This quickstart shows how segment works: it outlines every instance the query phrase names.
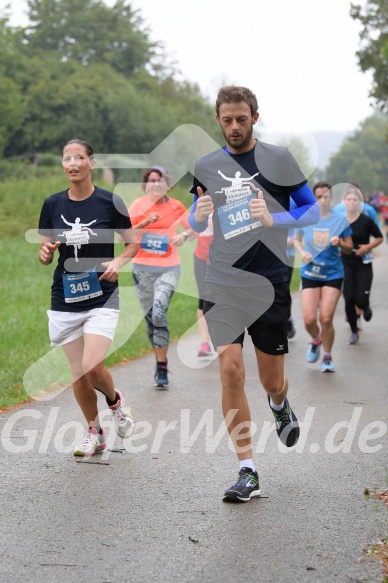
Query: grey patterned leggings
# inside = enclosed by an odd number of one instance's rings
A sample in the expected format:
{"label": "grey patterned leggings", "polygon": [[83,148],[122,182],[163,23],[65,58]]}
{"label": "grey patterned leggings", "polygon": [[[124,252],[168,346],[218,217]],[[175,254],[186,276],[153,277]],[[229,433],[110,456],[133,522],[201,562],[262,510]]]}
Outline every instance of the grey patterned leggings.
{"label": "grey patterned leggings", "polygon": [[169,344],[169,333],[167,321],[167,312],[174,292],[177,286],[181,272],[177,270],[170,270],[163,272],[144,271],[136,269],[134,265],[132,273],[135,284],[135,289],[140,302],[143,313],[145,317],[147,334],[153,347],[166,348]]}

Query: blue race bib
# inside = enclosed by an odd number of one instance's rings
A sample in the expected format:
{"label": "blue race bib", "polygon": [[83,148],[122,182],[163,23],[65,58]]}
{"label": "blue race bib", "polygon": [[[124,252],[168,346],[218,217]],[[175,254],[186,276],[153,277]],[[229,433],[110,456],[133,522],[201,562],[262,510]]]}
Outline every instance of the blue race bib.
{"label": "blue race bib", "polygon": [[148,253],[159,254],[163,254],[167,253],[169,245],[169,239],[168,235],[155,234],[143,232],[142,234],[140,246],[144,251]]}
{"label": "blue race bib", "polygon": [[261,226],[260,220],[252,219],[248,205],[249,201],[256,197],[252,194],[223,205],[218,210],[220,226],[225,238],[228,239],[239,235],[250,230]]}
{"label": "blue race bib", "polygon": [[71,303],[83,301],[92,298],[100,296],[103,294],[98,277],[98,272],[93,271],[88,272],[69,274],[62,274],[65,302],[67,303]]}
{"label": "blue race bib", "polygon": [[312,278],[322,280],[328,278],[328,267],[325,263],[314,260],[309,263],[304,270],[304,275],[308,276]]}

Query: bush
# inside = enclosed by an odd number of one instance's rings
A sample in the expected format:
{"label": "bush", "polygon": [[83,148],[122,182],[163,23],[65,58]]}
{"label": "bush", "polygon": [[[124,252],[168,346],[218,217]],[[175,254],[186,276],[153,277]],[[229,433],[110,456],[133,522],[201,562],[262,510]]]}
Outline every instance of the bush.
{"label": "bush", "polygon": [[61,156],[57,154],[49,153],[37,153],[36,156],[34,164],[39,165],[37,166],[52,167],[59,167],[61,164]]}

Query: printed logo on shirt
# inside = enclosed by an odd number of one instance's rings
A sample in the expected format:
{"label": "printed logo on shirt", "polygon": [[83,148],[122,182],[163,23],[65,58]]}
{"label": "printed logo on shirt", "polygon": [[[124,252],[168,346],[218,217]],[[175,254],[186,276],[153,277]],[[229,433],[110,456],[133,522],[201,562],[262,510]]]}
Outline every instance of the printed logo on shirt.
{"label": "printed logo on shirt", "polygon": [[253,175],[249,177],[242,177],[240,171],[236,172],[234,177],[228,177],[223,174],[221,170],[218,170],[218,174],[225,180],[231,182],[231,186],[226,187],[222,187],[222,192],[226,197],[226,202],[228,203],[246,196],[252,194],[252,189],[257,192],[259,189],[249,181],[254,179],[261,172],[258,172]]}
{"label": "printed logo on shirt", "polygon": [[79,217],[76,218],[74,223],[68,222],[62,214],[61,217],[63,221],[66,225],[71,227],[71,231],[64,231],[58,237],[66,237],[66,246],[73,245],[74,249],[75,261],[77,262],[79,261],[78,254],[78,250],[81,249],[81,246],[89,243],[90,235],[97,236],[97,234],[92,229],[88,228],[98,220],[96,219],[86,224],[82,223]]}
{"label": "printed logo on shirt", "polygon": [[330,242],[330,231],[329,229],[321,228],[313,228],[313,247],[319,250],[322,250],[329,246]]}

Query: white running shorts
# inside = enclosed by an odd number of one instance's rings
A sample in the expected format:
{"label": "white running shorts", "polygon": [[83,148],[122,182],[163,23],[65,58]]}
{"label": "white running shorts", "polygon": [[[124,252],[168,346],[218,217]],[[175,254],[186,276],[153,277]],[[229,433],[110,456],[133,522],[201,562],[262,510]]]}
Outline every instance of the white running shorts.
{"label": "white running shorts", "polygon": [[116,309],[102,308],[97,308],[86,311],[74,312],[67,312],[48,310],[47,313],[49,320],[49,335],[52,346],[60,346],[71,342],[81,337],[86,333],[104,336],[112,340],[117,326],[120,311]]}

